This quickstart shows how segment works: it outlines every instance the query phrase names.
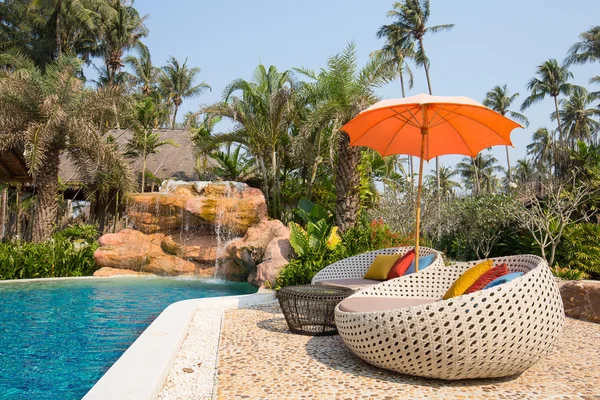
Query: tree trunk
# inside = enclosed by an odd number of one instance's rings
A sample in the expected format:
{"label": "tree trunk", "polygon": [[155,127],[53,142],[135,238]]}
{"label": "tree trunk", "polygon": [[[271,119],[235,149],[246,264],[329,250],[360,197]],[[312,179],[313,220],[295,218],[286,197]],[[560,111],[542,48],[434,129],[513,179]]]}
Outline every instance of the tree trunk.
{"label": "tree trunk", "polygon": [[145,134],[146,136],[144,140],[144,144],[142,156],[143,158],[142,168],[141,185],[141,193],[144,193],[145,189],[145,176],[147,157],[147,149],[146,147],[147,141],[147,130]]}
{"label": "tree trunk", "polygon": [[175,130],[176,118],[177,114],[179,105],[175,104],[175,106],[172,120],[171,129]]}
{"label": "tree trunk", "polygon": [[6,232],[6,215],[8,195],[8,189],[4,188],[1,193],[0,196],[0,241],[5,238]]}
{"label": "tree trunk", "polygon": [[279,211],[279,188],[278,169],[277,156],[275,148],[273,147],[271,157],[272,155],[272,163],[273,185],[272,195],[273,199],[273,207],[272,214],[275,218],[279,219],[280,217],[278,213]]}
{"label": "tree trunk", "polygon": [[[432,95],[432,90],[429,72],[428,61],[425,52],[422,38],[419,38],[419,43],[425,60],[424,64],[423,64],[426,76],[428,86],[429,94]],[[440,182],[439,161],[439,157],[435,157],[436,180],[436,184],[438,195],[440,190]]]}
{"label": "tree trunk", "polygon": [[40,167],[35,180],[35,187],[37,198],[36,205],[33,214],[33,225],[32,240],[35,242],[40,242],[50,237],[53,227],[53,223],[56,219],[57,215],[58,205],[56,197],[58,190],[58,177],[60,157],[59,149],[50,149],[46,154],[46,158]]}
{"label": "tree trunk", "polygon": [[344,232],[355,225],[360,203],[360,194],[359,190],[360,180],[360,175],[358,169],[360,158],[360,149],[357,147],[351,147],[349,137],[346,133],[340,131],[336,181],[335,180],[337,198],[335,212],[336,224],[341,232]]}
{"label": "tree trunk", "polygon": [[509,150],[508,146],[505,146],[506,151],[507,167],[508,175],[508,179],[509,185],[512,181],[512,178],[511,167],[510,163]]}
{"label": "tree trunk", "polygon": [[56,55],[58,59],[62,55],[61,30],[61,15],[62,1],[59,1],[57,5],[56,12],[56,24],[55,28],[56,32],[55,31],[56,47]]}
{"label": "tree trunk", "polygon": [[[559,134],[559,138],[562,139],[563,136],[562,131],[559,113],[559,107],[558,103],[557,96],[553,96],[555,105],[557,124]],[[560,163],[557,144],[557,140],[555,138],[554,143],[554,159],[556,172],[557,176],[559,172]]]}

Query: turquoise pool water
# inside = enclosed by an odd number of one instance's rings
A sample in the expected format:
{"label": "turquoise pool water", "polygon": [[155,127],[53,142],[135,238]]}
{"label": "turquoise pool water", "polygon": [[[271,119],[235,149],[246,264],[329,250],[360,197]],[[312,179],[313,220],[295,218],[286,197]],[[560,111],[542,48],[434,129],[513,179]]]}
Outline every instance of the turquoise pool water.
{"label": "turquoise pool water", "polygon": [[246,283],[167,278],[110,278],[99,280],[70,280],[0,284],[0,399],[16,399],[55,400],[80,399],[135,340],[148,325],[172,302],[193,298],[200,298],[254,293],[258,289]]}

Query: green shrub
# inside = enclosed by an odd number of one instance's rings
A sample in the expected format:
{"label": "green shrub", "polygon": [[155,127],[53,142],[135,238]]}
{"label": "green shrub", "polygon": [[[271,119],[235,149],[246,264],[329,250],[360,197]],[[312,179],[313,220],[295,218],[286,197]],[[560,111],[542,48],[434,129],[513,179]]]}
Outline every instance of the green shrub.
{"label": "green shrub", "polygon": [[600,278],[600,225],[592,223],[581,223],[567,226],[563,235],[561,242],[557,247],[556,260],[558,264],[569,269],[579,270],[587,274],[596,279]]}
{"label": "green shrub", "polygon": [[95,227],[88,225],[72,226],[56,234],[49,240],[39,243],[34,243],[19,241],[0,243],[0,279],[18,279],[91,275],[97,268],[93,256],[94,251],[99,247],[95,240],[97,232]]}

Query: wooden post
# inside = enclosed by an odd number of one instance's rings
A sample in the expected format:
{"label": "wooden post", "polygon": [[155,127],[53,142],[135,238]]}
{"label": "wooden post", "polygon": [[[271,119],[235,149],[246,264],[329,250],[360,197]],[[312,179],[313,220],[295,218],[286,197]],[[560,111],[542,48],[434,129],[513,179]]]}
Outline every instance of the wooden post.
{"label": "wooden post", "polygon": [[416,205],[416,222],[415,233],[416,237],[415,246],[415,272],[417,272],[419,267],[419,250],[420,228],[421,200],[422,189],[423,171],[423,162],[425,150],[425,146],[426,136],[428,132],[428,122],[427,105],[423,105],[422,109],[422,113],[423,119],[421,130],[422,137],[420,153],[419,168],[419,176],[417,196]]}

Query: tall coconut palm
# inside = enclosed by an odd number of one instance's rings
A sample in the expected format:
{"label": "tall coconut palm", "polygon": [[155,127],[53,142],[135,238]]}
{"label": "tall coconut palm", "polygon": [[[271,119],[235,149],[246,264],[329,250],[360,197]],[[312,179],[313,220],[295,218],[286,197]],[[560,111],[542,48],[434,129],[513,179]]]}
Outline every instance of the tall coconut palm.
{"label": "tall coconut palm", "polygon": [[139,88],[144,96],[150,95],[157,80],[159,69],[152,64],[151,56],[148,48],[141,43],[138,43],[136,47],[139,54],[138,58],[132,55],[127,56],[123,61],[133,70],[133,81]]}
{"label": "tall coconut palm", "polygon": [[243,145],[251,156],[255,157],[259,167],[270,212],[273,217],[280,218],[279,204],[281,203],[280,182],[280,171],[288,133],[293,120],[293,96],[296,89],[295,79],[291,71],[279,71],[273,65],[268,68],[261,64],[255,69],[252,81],[237,78],[227,86],[223,94],[223,101],[204,108],[203,111],[212,116],[221,116],[232,120],[236,125],[233,132],[229,134],[217,135],[216,140],[223,142],[235,142]]}
{"label": "tall coconut palm", "polygon": [[[34,223],[32,237],[34,241],[44,240],[51,234],[58,210],[57,196],[59,187],[58,174],[61,153],[67,155],[78,167],[80,175],[89,177],[100,169],[120,167],[121,171],[127,171],[128,167],[108,143],[100,128],[99,115],[112,113],[114,103],[120,104],[127,99],[113,87],[97,90],[86,89],[81,78],[81,61],[64,55],[47,65],[43,73],[30,59],[20,55],[4,55],[0,59],[5,67],[0,70],[0,152],[13,148],[25,148],[24,155],[30,175],[33,179],[38,202],[33,213]],[[11,66],[17,64],[21,66],[19,72]],[[29,63],[26,74],[22,68]]]}
{"label": "tall coconut palm", "polygon": [[544,127],[536,130],[533,135],[532,142],[527,147],[527,155],[532,156],[536,167],[539,171],[547,171],[552,167],[552,163],[555,158],[553,154],[554,148],[553,138],[554,134]]}
{"label": "tall coconut palm", "polygon": [[480,153],[474,158],[464,157],[462,161],[457,164],[456,169],[466,183],[465,187],[470,187],[475,195],[479,195],[483,189],[488,192],[492,192],[495,188],[497,179],[493,173],[502,171],[504,169],[497,165],[498,160],[493,155],[489,154]]}
{"label": "tall coconut palm", "polygon": [[[69,52],[74,53],[78,50],[85,50],[78,47],[87,47],[87,51],[91,50],[88,45],[95,41],[94,38],[97,34],[99,28],[98,23],[100,16],[108,18],[114,18],[114,11],[109,5],[106,0],[51,0],[50,5],[52,12],[48,24],[54,33],[55,41],[55,58],[61,56],[63,52]],[[44,0],[32,0],[30,6],[30,10],[34,12],[39,12],[42,8],[48,7],[48,3]]]}
{"label": "tall coconut palm", "polygon": [[[496,86],[486,93],[485,99],[483,101],[483,105],[499,113],[504,116],[508,115],[512,119],[526,126],[529,126],[529,121],[523,114],[510,110],[511,105],[519,95],[519,93],[509,94],[506,83],[502,86]],[[506,153],[508,180],[509,185],[512,179],[509,151],[508,146],[505,146]]]}
{"label": "tall coconut palm", "polygon": [[[548,96],[552,97],[554,101],[558,132],[561,138],[563,135],[559,113],[559,106],[558,95],[569,95],[572,89],[572,85],[567,81],[573,78],[573,74],[569,71],[567,67],[559,65],[556,59],[550,59],[537,67],[537,77],[532,78],[528,83],[527,88],[531,93],[522,104],[520,110],[524,111],[532,105],[541,101]],[[554,148],[555,164],[558,164],[558,152],[556,146],[556,141],[554,141],[555,149]]]}
{"label": "tall coconut palm", "polygon": [[565,60],[565,65],[579,64],[583,64],[595,62],[600,62],[600,25],[591,28],[587,31],[580,34],[580,41],[572,45]]}
{"label": "tall coconut palm", "polygon": [[[580,140],[589,142],[600,130],[600,124],[596,118],[600,116],[600,109],[591,105],[599,96],[591,95],[585,88],[575,85],[569,98],[560,100],[561,109],[558,114],[560,118],[562,131],[566,137],[560,138],[568,143],[571,149],[574,149],[576,141]],[[555,119],[555,113],[550,118]]]}
{"label": "tall coconut palm", "polygon": [[[430,61],[426,53],[424,45],[424,36],[429,33],[434,34],[443,31],[450,31],[454,26],[454,24],[447,24],[432,26],[427,26],[430,15],[430,4],[429,0],[405,0],[402,2],[394,2],[393,9],[388,12],[388,16],[397,19],[391,25],[395,26],[396,34],[405,36],[408,41],[415,44],[414,60],[418,66],[422,66],[424,68],[427,80],[429,94],[432,95],[432,88],[429,70],[430,65]],[[439,171],[439,158],[436,156],[436,165],[437,187],[439,191],[440,186]]]}
{"label": "tall coconut palm", "polygon": [[171,129],[175,128],[177,113],[180,106],[185,98],[195,97],[200,95],[211,88],[207,83],[203,82],[196,85],[195,81],[201,70],[197,67],[189,68],[187,65],[187,57],[182,64],[172,56],[167,63],[162,69],[162,73],[158,80],[164,93],[173,107],[173,112],[171,122]]}
{"label": "tall coconut palm", "polygon": [[[411,42],[405,33],[401,28],[392,24],[382,26],[377,33],[377,38],[385,38],[386,42],[382,48],[371,53],[371,57],[380,58],[383,66],[389,68],[393,77],[397,76],[400,81],[402,98],[406,97],[406,91],[404,77],[405,73],[408,77],[408,88],[411,89],[414,84],[413,74],[408,63],[408,59],[414,56],[414,42]],[[409,155],[408,159],[409,163],[409,175],[413,177],[413,158]]]}
{"label": "tall coconut palm", "polygon": [[515,180],[522,185],[526,185],[530,182],[535,181],[536,176],[535,166],[531,159],[521,159],[517,160],[517,163],[515,169]]}
{"label": "tall coconut palm", "polygon": [[348,122],[360,112],[378,100],[374,92],[375,88],[385,83],[389,78],[377,59],[372,59],[362,68],[358,67],[355,44],[351,42],[342,52],[328,58],[327,67],[318,73],[307,69],[298,69],[299,72],[312,80],[307,85],[320,100],[316,105],[310,118],[312,124],[317,125],[330,124],[333,133],[338,133],[338,141],[335,185],[337,197],[335,211],[336,224],[342,232],[355,225],[360,205],[360,174],[358,168],[362,153],[358,147],[350,146],[349,137],[345,132],[340,131],[341,126]]}
{"label": "tall coconut palm", "polygon": [[141,16],[129,0],[103,0],[108,2],[113,12],[102,17],[101,28],[101,43],[97,53],[103,57],[108,75],[108,84],[113,84],[115,77],[124,65],[123,58],[124,53],[129,50],[140,45],[140,40],[148,35],[148,30],[145,25],[146,16]]}
{"label": "tall coconut palm", "polygon": [[[461,188],[460,183],[453,180],[454,177],[459,174],[459,171],[442,165],[440,168],[440,184],[441,198],[447,201],[449,201],[455,193],[454,188]],[[429,176],[428,177],[428,181],[436,185],[437,176],[434,174]]]}

